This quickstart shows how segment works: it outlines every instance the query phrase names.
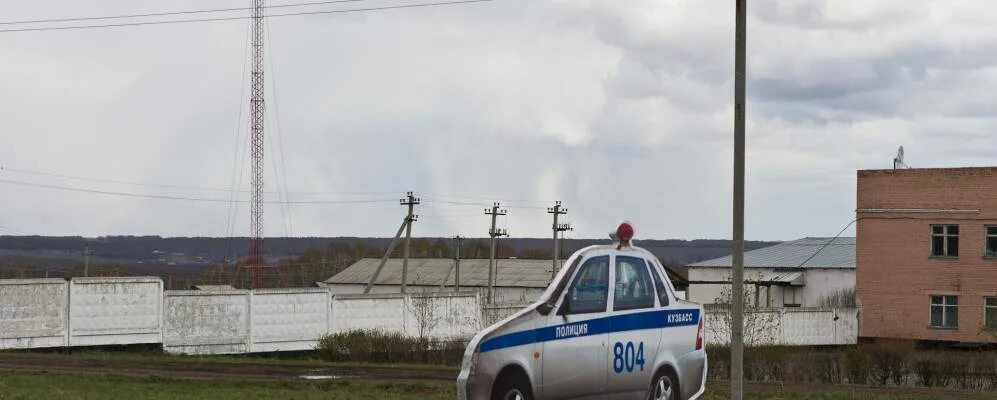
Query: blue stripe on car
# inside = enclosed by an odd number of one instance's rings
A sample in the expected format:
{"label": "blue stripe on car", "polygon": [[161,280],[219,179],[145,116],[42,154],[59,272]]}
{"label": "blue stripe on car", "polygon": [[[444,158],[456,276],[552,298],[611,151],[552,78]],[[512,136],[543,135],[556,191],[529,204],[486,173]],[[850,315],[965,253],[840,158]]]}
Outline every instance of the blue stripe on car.
{"label": "blue stripe on car", "polygon": [[480,346],[480,353],[523,345],[542,342],[617,332],[683,326],[698,325],[701,311],[697,309],[683,309],[681,310],[662,310],[618,315],[523,331],[497,336],[484,341]]}

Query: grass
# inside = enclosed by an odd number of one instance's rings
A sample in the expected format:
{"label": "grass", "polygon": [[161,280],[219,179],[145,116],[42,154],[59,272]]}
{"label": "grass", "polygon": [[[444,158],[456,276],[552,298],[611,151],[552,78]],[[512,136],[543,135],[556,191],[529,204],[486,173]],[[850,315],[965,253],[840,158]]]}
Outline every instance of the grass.
{"label": "grass", "polygon": [[[117,399],[219,399],[223,400],[288,399],[306,400],[313,399],[373,400],[386,398],[399,399],[452,399],[456,397],[455,384],[448,382],[377,382],[357,380],[329,381],[254,381],[187,379],[96,374],[0,372],[0,400],[29,399],[59,399],[82,400]],[[803,400],[922,400],[987,398],[987,393],[976,392],[977,398],[962,391],[919,390],[915,391],[887,388],[854,387],[838,385],[802,385],[786,386],[770,383],[765,384],[751,383],[746,387],[746,399]],[[726,382],[712,382],[702,400],[724,400],[729,399]]]}
{"label": "grass", "polygon": [[454,384],[443,382],[399,382],[395,383],[359,381],[355,380],[310,382],[288,381],[247,381],[225,380],[171,379],[152,376],[142,377],[94,374],[12,373],[0,373],[0,400],[31,399],[60,399],[77,400],[114,399],[147,399],[151,400],[194,399],[246,400],[263,399],[318,399],[369,400],[386,398],[399,399],[452,399],[456,397],[456,389]]}
{"label": "grass", "polygon": [[[138,351],[118,351],[82,350],[69,353],[58,353],[58,357],[73,357],[90,360],[111,361],[162,362],[206,363],[225,364],[255,364],[278,365],[310,367],[349,367],[444,371],[459,372],[459,366],[399,363],[330,362],[321,360],[313,353],[303,353],[292,355],[181,355],[164,353],[158,350]],[[1,351],[0,356],[5,353],[22,354],[45,354],[45,353],[26,351]]]}

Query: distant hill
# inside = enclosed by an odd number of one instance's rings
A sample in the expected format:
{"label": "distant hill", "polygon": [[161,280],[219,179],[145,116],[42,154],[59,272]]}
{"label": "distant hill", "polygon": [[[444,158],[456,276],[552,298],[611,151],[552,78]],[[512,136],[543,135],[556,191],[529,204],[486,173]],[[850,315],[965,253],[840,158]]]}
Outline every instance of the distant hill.
{"label": "distant hill", "polygon": [[[88,244],[93,264],[113,264],[121,268],[137,268],[143,270],[154,270],[158,268],[192,268],[232,263],[247,252],[248,238],[129,236],[109,236],[96,238],[35,236],[0,236],[0,268],[32,267],[37,268],[65,268],[82,262],[84,249]],[[662,262],[674,267],[680,267],[687,264],[731,254],[730,240],[689,240],[669,239],[665,240],[642,240],[636,243],[654,253]],[[309,249],[326,249],[334,245],[363,246],[370,253],[382,253],[390,242],[389,238],[333,237],[304,237],[300,238],[266,238],[264,252],[272,262],[295,259]],[[538,258],[550,258],[550,239],[532,238],[508,238],[500,240],[503,257]],[[568,255],[580,248],[593,244],[608,243],[606,239],[564,239],[563,255]],[[442,252],[449,253],[453,248],[453,240],[448,238],[413,238],[421,246],[432,243],[443,247]],[[747,250],[769,246],[779,242],[748,241],[745,246]],[[488,242],[486,238],[469,238],[465,242]],[[433,254],[438,256],[450,254]]]}

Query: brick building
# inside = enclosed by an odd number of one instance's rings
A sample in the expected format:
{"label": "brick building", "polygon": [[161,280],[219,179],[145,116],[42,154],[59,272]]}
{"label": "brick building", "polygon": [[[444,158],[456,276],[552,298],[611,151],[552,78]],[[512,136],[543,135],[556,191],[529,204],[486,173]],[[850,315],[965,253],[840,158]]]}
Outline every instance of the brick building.
{"label": "brick building", "polygon": [[868,338],[895,338],[936,341],[981,342],[997,342],[997,167],[971,168],[864,170],[857,172],[857,240],[856,244],[857,294],[860,311],[860,336]]}

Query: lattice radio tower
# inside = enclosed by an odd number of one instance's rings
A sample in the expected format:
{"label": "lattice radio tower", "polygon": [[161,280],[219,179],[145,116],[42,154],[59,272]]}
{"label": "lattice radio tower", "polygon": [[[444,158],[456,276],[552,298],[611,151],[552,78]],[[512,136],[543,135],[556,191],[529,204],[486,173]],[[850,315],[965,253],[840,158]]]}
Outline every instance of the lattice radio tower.
{"label": "lattice radio tower", "polygon": [[262,254],[263,248],[263,206],[264,184],[264,129],[265,125],[264,58],[264,12],[265,0],[253,0],[254,5],[252,15],[252,58],[250,116],[251,137],[250,141],[252,162],[251,177],[250,234],[248,267],[249,271],[251,288],[257,288],[262,286],[261,270],[263,266]]}

